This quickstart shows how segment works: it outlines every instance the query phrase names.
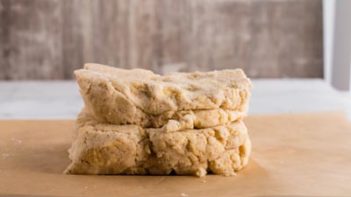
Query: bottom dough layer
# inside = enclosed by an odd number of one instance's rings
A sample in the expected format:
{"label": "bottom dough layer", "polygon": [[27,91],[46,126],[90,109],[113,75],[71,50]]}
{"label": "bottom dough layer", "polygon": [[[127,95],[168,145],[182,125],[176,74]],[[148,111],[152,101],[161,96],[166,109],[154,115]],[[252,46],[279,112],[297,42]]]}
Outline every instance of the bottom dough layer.
{"label": "bottom dough layer", "polygon": [[210,172],[227,176],[235,175],[235,172],[247,165],[251,150],[251,143],[244,123],[240,120],[228,124],[210,128],[202,129],[195,129],[171,132],[160,132],[159,129],[144,129],[135,125],[122,125],[100,124],[93,121],[86,121],[85,125],[80,122],[77,135],[69,151],[72,162],[68,167],[65,172],[71,174],[127,174],[140,175],[144,174],[159,175],[165,175],[173,173],[180,175],[190,175],[203,176]]}

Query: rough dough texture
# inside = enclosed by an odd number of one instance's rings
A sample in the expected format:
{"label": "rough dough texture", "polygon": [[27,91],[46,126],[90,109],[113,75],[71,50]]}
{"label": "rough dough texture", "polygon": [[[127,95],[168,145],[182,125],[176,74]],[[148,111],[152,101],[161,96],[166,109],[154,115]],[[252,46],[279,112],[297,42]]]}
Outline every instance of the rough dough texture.
{"label": "rough dough texture", "polygon": [[227,176],[232,175],[246,165],[251,151],[251,143],[244,123],[240,120],[223,125],[204,129],[192,129],[180,131],[168,132],[163,132],[161,128],[151,129],[144,129],[136,125],[116,125],[99,123],[91,116],[85,112],[81,112],[77,122],[77,134],[73,143],[69,151],[72,162],[65,172],[75,174],[151,174],[164,175],[174,173],[181,175],[191,175],[204,176],[207,172],[211,172]]}
{"label": "rough dough texture", "polygon": [[[158,116],[149,116],[149,119],[152,123],[152,128],[162,128],[162,130],[167,132],[170,131],[178,131],[188,129],[199,129],[204,128],[213,127],[235,121],[243,118],[246,114],[232,110],[226,110],[219,108],[218,109],[206,110],[198,110],[190,111],[192,110],[182,111],[172,111],[162,114]],[[78,118],[78,123],[82,121],[86,121],[83,115]],[[93,114],[87,109],[82,110],[88,113],[84,113],[87,114]],[[104,122],[103,120],[99,122]],[[97,119],[94,117],[96,121]]]}
{"label": "rough dough texture", "polygon": [[142,140],[146,140],[144,131],[137,126],[126,125],[124,126],[98,124],[93,126],[89,125],[79,128],[78,134],[69,151],[69,156],[72,162],[64,172],[74,174],[144,174],[145,170],[141,165],[147,160],[148,156],[145,151],[148,144]]}
{"label": "rough dough texture", "polygon": [[[219,110],[214,113],[236,113],[236,117],[241,117],[246,114],[250,93],[251,84],[249,80],[241,69],[216,71],[209,72],[179,73],[161,76],[146,70],[140,69],[126,70],[95,64],[86,64],[84,69],[77,70],[75,73],[85,105],[88,110],[98,121],[114,124],[135,124],[144,127],[149,127],[156,128],[161,127],[168,123],[168,119],[172,119],[182,113],[188,113],[183,111],[189,111],[194,114],[203,110]],[[215,126],[226,122],[218,122],[202,127],[203,123],[209,121],[199,121],[201,126],[194,125],[186,128],[204,128],[207,126]],[[179,122],[183,121],[184,116],[180,116]],[[229,118],[228,121],[234,121]]]}
{"label": "rough dough texture", "polygon": [[65,172],[73,174],[125,174],[140,175],[144,174],[159,175],[166,175],[171,174],[204,176],[209,172],[228,176],[233,175],[247,164],[251,151],[251,143],[245,126],[242,120],[247,113],[251,84],[241,69],[208,72],[180,73],[162,76],[155,74],[150,71],[140,69],[126,70],[95,64],[86,64],[84,69],[77,70],[75,73],[85,105],[76,122],[77,127],[72,145],[69,151],[71,162]]}

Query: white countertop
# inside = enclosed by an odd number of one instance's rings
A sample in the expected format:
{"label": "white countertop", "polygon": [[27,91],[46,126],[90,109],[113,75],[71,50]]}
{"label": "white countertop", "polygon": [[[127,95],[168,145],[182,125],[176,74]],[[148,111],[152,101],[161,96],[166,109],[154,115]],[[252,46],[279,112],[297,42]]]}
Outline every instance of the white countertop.
{"label": "white countertop", "polygon": [[[261,79],[259,80],[253,80],[254,87],[250,107],[249,114],[269,114],[310,112],[335,111],[345,111],[351,120],[351,94],[334,90],[325,81],[318,79]],[[0,81],[0,119],[70,119],[75,118],[77,114],[83,106],[82,100],[79,94],[78,87],[74,81],[22,81],[10,82]]]}

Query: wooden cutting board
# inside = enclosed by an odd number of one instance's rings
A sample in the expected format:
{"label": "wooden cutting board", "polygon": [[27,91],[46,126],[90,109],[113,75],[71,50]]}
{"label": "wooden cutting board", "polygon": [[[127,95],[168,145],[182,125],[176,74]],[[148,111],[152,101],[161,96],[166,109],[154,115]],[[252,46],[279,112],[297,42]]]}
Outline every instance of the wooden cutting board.
{"label": "wooden cutting board", "polygon": [[225,177],[212,175],[202,178],[186,176],[105,176],[65,175],[61,173],[69,163],[67,150],[70,145],[71,133],[73,129],[73,121],[0,121],[0,194],[16,194],[52,196],[179,196],[211,196],[258,195],[262,196],[281,195],[312,195],[316,196],[325,195],[338,196],[342,195],[351,196],[351,123],[347,121],[341,113],[322,113],[318,114],[284,115],[274,116],[252,116],[246,120],[253,143],[253,153],[249,166],[234,177]]}

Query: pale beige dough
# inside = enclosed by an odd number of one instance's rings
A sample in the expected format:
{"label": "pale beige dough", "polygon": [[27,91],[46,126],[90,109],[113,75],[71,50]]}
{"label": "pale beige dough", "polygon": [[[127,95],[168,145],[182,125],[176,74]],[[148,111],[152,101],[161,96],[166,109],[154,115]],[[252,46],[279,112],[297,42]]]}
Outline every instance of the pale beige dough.
{"label": "pale beige dough", "polygon": [[77,70],[75,73],[85,105],[76,122],[77,126],[72,145],[69,151],[71,162],[65,172],[73,174],[131,174],[140,175],[144,174],[161,175],[171,174],[204,176],[209,172],[228,176],[233,175],[247,164],[251,151],[251,143],[245,126],[241,119],[246,116],[250,93],[251,83],[241,69],[208,72],[180,73],[162,76],[155,74],[150,71],[140,69],[128,70],[120,69],[94,64],[87,64],[84,69]]}
{"label": "pale beige dough", "polygon": [[[235,121],[243,118],[245,115],[244,113],[238,112],[231,110],[225,110],[218,108],[220,109],[204,110],[196,110],[192,111],[190,110],[184,111],[180,111],[164,113],[160,115],[156,116],[149,116],[149,119],[152,123],[152,128],[161,128],[161,130],[166,132],[173,131],[178,131],[188,129],[199,129],[204,128],[213,127]],[[80,121],[85,122],[85,121],[84,114],[93,114],[87,109],[82,110],[88,113],[83,113],[83,115],[78,117],[78,124]]]}
{"label": "pale beige dough", "polygon": [[229,176],[233,175],[247,164],[251,150],[251,143],[244,123],[240,120],[223,125],[204,129],[192,129],[180,131],[166,132],[159,128],[155,129],[144,129],[136,125],[115,125],[99,123],[86,113],[82,112],[77,122],[77,134],[69,151],[72,162],[64,172],[74,174],[152,174],[165,175],[173,172],[180,175],[192,175],[203,176],[208,172]]}
{"label": "pale beige dough", "polygon": [[152,150],[155,155],[150,161],[154,165],[149,166],[149,172],[153,174],[169,174],[172,170],[177,174],[190,174],[199,176],[203,176],[209,171],[215,174],[226,175],[226,176],[235,175],[235,172],[247,165],[249,156],[251,151],[251,143],[245,126],[242,121],[237,121],[228,124],[205,129],[200,129],[186,130],[178,132],[160,132],[159,129],[147,129],[149,139]]}
{"label": "pale beige dough", "polygon": [[95,125],[86,125],[79,128],[71,147],[69,150],[69,156],[72,162],[65,171],[65,173],[72,174],[145,174],[145,169],[143,165],[147,160],[149,156],[145,151],[149,147],[144,130],[137,126],[127,125],[121,126],[117,125],[97,124]]}
{"label": "pale beige dough", "polygon": [[[211,118],[211,116],[230,116],[238,118],[245,116],[249,100],[251,84],[249,80],[241,69],[206,72],[182,73],[177,73],[163,76],[155,74],[150,71],[139,69],[127,70],[94,64],[86,64],[84,69],[77,70],[75,73],[86,108],[98,121],[114,124],[135,124],[144,127],[163,127],[176,117],[181,129],[194,128],[202,128],[226,123],[233,120],[228,117],[228,121],[219,121],[215,122],[216,118]],[[208,118],[201,114],[203,110],[214,110],[211,115],[206,115]],[[191,126],[182,126],[189,119],[195,123]],[[190,112],[190,116],[182,115]],[[170,129],[176,124],[171,123]],[[196,118],[190,118],[193,114]]]}

